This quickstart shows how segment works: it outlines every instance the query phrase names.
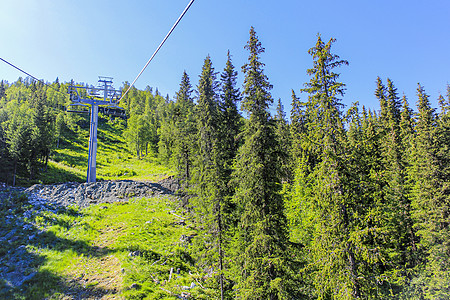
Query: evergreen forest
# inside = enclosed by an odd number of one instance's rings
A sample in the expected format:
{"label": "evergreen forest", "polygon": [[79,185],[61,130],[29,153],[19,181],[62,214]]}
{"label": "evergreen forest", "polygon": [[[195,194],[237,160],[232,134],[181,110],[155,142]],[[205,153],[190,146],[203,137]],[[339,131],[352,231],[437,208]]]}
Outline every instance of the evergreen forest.
{"label": "evergreen forest", "polygon": [[[185,263],[199,274],[206,274],[201,281],[202,292],[191,297],[198,299],[450,299],[450,84],[438,99],[439,107],[434,108],[424,86],[418,83],[416,95],[400,95],[391,78],[374,78],[374,95],[379,102],[378,109],[353,104],[346,108],[342,101],[347,86],[339,78],[339,72],[347,70],[348,61],[334,53],[335,38],[323,39],[321,35],[308,51],[312,62],[306,71],[310,79],[297,91],[292,90],[290,120],[280,99],[272,99],[270,80],[265,73],[264,48],[252,26],[244,51],[248,54],[248,61],[239,69],[233,65],[232,54],[228,52],[225,69],[216,71],[210,56],[206,56],[200,74],[195,80],[185,72],[181,76],[179,89],[173,99],[150,87],[143,90],[132,87],[120,104],[126,110],[126,119],[99,114],[102,127],[119,134],[126,147],[114,150],[115,164],[124,159],[134,160],[136,165],[152,160],[168,169],[164,176],[175,175],[182,186],[183,214],[195,232],[183,257]],[[15,83],[0,82],[0,180],[10,186],[53,183],[84,180],[87,153],[74,146],[74,136],[82,136],[85,144],[89,129],[89,115],[64,112],[70,101],[68,86],[82,83],[55,81],[51,84],[20,77]],[[99,174],[101,181],[136,176],[136,180],[156,180],[141,177],[139,172],[129,166]],[[174,299],[174,295],[157,293],[148,290],[129,299]],[[81,171],[50,176],[58,167],[72,168],[81,164]],[[112,145],[116,141],[106,133],[98,138]],[[243,85],[238,87],[238,75],[243,77]],[[126,81],[120,89],[130,87]]]}

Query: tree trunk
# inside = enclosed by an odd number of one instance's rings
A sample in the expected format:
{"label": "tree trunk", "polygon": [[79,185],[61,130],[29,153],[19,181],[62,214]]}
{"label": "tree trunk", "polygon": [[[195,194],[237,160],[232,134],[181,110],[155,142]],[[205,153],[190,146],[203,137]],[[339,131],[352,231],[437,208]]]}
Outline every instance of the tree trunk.
{"label": "tree trunk", "polygon": [[[357,268],[355,256],[352,249],[352,244],[351,242],[347,242],[347,246],[345,250],[346,254],[347,252],[350,267],[350,271],[351,281],[353,285],[353,289],[352,293],[355,299],[360,299],[361,297],[360,289],[359,284],[357,280]],[[341,208],[343,216],[344,225],[344,229],[347,234],[349,231],[348,227],[349,223],[349,219],[347,211],[347,209],[343,203],[341,207]]]}
{"label": "tree trunk", "polygon": [[13,182],[12,186],[14,187],[15,186],[16,178],[17,164],[17,160],[15,160],[14,163],[14,171],[13,178]]}
{"label": "tree trunk", "polygon": [[185,174],[186,186],[187,188],[188,184],[190,177],[190,172],[189,155],[189,150],[187,150],[184,152],[185,162]]}
{"label": "tree trunk", "polygon": [[220,201],[219,199],[218,208],[218,242],[219,260],[220,278],[219,276],[220,286],[221,298],[219,299],[223,300],[224,298],[223,276],[223,261],[222,242],[222,224],[221,205]]}
{"label": "tree trunk", "polygon": [[48,170],[49,153],[50,152],[47,152],[45,158],[45,172],[49,171]]}

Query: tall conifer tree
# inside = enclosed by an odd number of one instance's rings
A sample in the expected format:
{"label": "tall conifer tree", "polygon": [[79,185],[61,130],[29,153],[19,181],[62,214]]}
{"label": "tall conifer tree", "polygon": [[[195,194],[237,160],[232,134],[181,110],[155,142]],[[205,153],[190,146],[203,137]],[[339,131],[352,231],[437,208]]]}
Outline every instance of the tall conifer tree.
{"label": "tall conifer tree", "polygon": [[[410,149],[411,149],[412,142],[414,133],[414,125],[413,112],[408,103],[407,97],[403,94],[402,101],[402,107],[400,115],[400,121],[399,125],[400,129],[400,135],[402,143],[402,152],[407,153],[411,153]],[[408,163],[410,160],[408,158]]]}
{"label": "tall conifer tree", "polygon": [[402,277],[409,273],[414,265],[415,247],[416,240],[412,222],[411,209],[411,201],[409,197],[409,187],[407,183],[407,177],[408,157],[404,150],[401,129],[401,108],[402,104],[392,81],[388,77],[387,82],[387,119],[384,125],[385,129],[385,135],[382,139],[384,142],[384,162],[386,170],[386,199],[390,207],[390,216],[391,218],[386,226],[390,229],[391,244],[385,247],[392,247],[393,251],[390,256],[394,259],[395,269],[402,271]]}
{"label": "tall conifer tree", "polygon": [[377,82],[377,87],[375,91],[375,95],[378,100],[379,100],[380,106],[380,116],[381,122],[386,122],[387,117],[388,105],[387,101],[386,88],[382,81],[380,77],[377,77],[376,84]]}
{"label": "tall conifer tree", "polygon": [[263,71],[264,64],[259,59],[264,50],[252,26],[250,30],[250,39],[245,47],[250,53],[248,61],[242,68],[245,75],[242,108],[248,113],[249,117],[244,133],[245,142],[239,151],[235,167],[234,178],[237,185],[235,198],[239,207],[240,219],[237,235],[236,261],[237,265],[236,273],[238,298],[246,299],[277,299],[286,298],[286,261],[287,231],[283,200],[280,194],[280,168],[277,150],[279,146],[275,134],[274,123],[271,119],[268,110],[269,106],[273,101],[270,91],[272,87]]}
{"label": "tall conifer tree", "polygon": [[219,270],[219,289],[214,285],[213,290],[220,290],[220,298],[224,299],[223,268],[223,247],[222,238],[223,234],[222,217],[223,196],[221,189],[223,183],[221,180],[222,166],[219,139],[219,128],[220,124],[219,105],[219,101],[217,91],[218,84],[216,80],[216,75],[209,56],[205,59],[198,86],[198,102],[196,108],[197,127],[196,146],[196,153],[195,157],[192,181],[193,182],[192,189],[195,195],[192,199],[192,203],[197,221],[198,230],[202,233],[195,241],[194,245],[197,249],[196,254],[199,265],[205,269],[212,265]]}
{"label": "tall conifer tree", "polygon": [[188,74],[184,70],[179,90],[176,95],[176,99],[174,111],[174,142],[173,144],[174,148],[173,159],[179,176],[185,186],[187,186],[191,178],[192,160],[192,153],[194,138],[196,131],[196,122],[194,112],[195,105],[192,96],[192,88]]}
{"label": "tall conifer tree", "polygon": [[415,247],[416,243],[411,213],[411,202],[409,196],[409,187],[407,179],[407,166],[408,158],[407,153],[403,151],[404,147],[401,126],[402,121],[401,102],[393,82],[388,77],[385,88],[378,76],[375,94],[380,102],[381,111],[377,121],[379,146],[382,160],[378,171],[379,177],[375,179],[382,188],[381,193],[374,200],[377,209],[370,215],[375,216],[375,223],[378,233],[374,246],[382,249],[383,259],[383,279],[379,281],[396,293],[409,281],[411,272],[414,266]]}
{"label": "tall conifer tree", "polygon": [[335,73],[333,69],[349,63],[331,52],[331,47],[335,40],[331,38],[328,43],[324,43],[319,34],[316,45],[308,51],[313,58],[313,67],[307,71],[311,78],[302,91],[308,93],[308,98],[303,115],[302,159],[298,165],[296,173],[296,191],[294,195],[294,202],[299,208],[299,221],[304,231],[310,233],[302,235],[306,256],[308,260],[308,277],[320,298],[363,298],[363,292],[372,283],[370,279],[362,275],[364,271],[362,261],[367,260],[365,253],[367,248],[359,237],[359,219],[354,216],[361,214],[357,209],[364,208],[359,199],[353,192],[352,177],[349,169],[346,135],[342,118],[342,104],[340,98],[344,93],[345,85],[338,81],[339,74]]}
{"label": "tall conifer tree", "polygon": [[223,156],[223,160],[226,165],[225,168],[225,173],[226,181],[229,181],[231,173],[232,162],[236,155],[239,145],[239,141],[238,137],[242,129],[242,117],[239,112],[238,108],[238,104],[241,100],[241,96],[239,90],[236,86],[237,82],[237,73],[232,63],[230,52],[228,50],[226,66],[221,75],[221,92],[220,115],[221,152]]}
{"label": "tall conifer tree", "polygon": [[411,176],[414,180],[414,185],[412,191],[412,201],[414,221],[420,241],[421,250],[425,250],[426,256],[422,278],[422,284],[421,289],[426,299],[445,299],[450,297],[449,252],[450,247],[449,240],[450,235],[449,224],[450,207],[449,203],[450,185],[449,177],[450,173],[448,167],[450,163],[448,156],[448,133],[448,117],[444,113],[439,119],[430,105],[429,97],[425,92],[420,83],[417,90],[418,100],[418,110],[416,130],[412,160]]}

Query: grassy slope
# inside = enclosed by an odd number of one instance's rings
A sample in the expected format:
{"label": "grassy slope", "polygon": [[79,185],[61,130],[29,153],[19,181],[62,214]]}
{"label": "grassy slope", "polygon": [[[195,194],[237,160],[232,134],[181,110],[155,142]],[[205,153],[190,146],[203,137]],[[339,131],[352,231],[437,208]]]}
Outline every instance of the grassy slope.
{"label": "grassy slope", "polygon": [[[34,277],[17,289],[7,289],[5,281],[0,280],[0,299],[175,299],[177,295],[188,293],[198,298],[205,294],[199,287],[202,280],[192,267],[188,246],[180,237],[193,235],[193,230],[170,211],[174,209],[174,199],[169,197],[134,200],[127,204],[104,204],[90,207],[80,211],[76,208],[67,210],[34,212],[31,216],[28,211],[31,207],[22,196],[18,196],[21,200],[1,201],[0,206],[0,223],[10,222],[1,230],[5,235],[14,230],[14,239],[3,241],[0,247],[0,267],[7,268],[8,272],[18,272],[35,273]],[[133,179],[138,180],[157,180],[173,174],[172,170],[150,156],[139,161],[127,151],[120,126],[103,121],[99,124],[97,163],[97,179],[102,180]],[[42,174],[39,181],[43,183],[52,183],[72,181],[85,181],[87,163],[88,127],[74,133],[71,139],[62,140],[60,148],[53,154],[48,166],[48,171]],[[32,261],[31,265],[22,268],[17,266],[16,256],[20,247],[22,259]]]}
{"label": "grassy slope", "polygon": [[[180,237],[190,235],[194,232],[174,211],[175,199],[168,197],[153,197],[133,200],[126,204],[121,203],[92,206],[80,211],[75,209],[61,210],[56,213],[49,211],[41,212],[25,217],[26,203],[20,208],[16,207],[16,216],[28,226],[24,229],[20,228],[16,234],[20,238],[10,243],[3,243],[1,247],[2,256],[0,266],[7,263],[8,259],[19,245],[24,245],[26,251],[25,255],[33,257],[33,269],[38,273],[20,289],[10,290],[4,288],[4,283],[0,282],[0,299],[78,299],[81,295],[81,299],[175,299],[177,295],[188,292],[194,296],[203,293],[197,284],[199,279],[189,273],[194,273],[187,246]],[[4,212],[0,217],[2,224],[7,217]],[[190,287],[193,283],[198,286],[188,290],[182,287]],[[28,236],[40,236],[30,240]]]}
{"label": "grassy slope", "polygon": [[[99,124],[98,131],[97,176],[97,180],[118,180],[123,179],[156,181],[174,174],[173,171],[168,167],[161,163],[154,157],[150,154],[146,157],[139,159],[135,158],[127,149],[127,145],[122,135],[123,129],[122,125],[109,122],[101,118]],[[53,183],[73,181],[83,182],[86,178],[88,153],[89,128],[83,128],[74,133],[68,134],[71,137],[61,140],[60,147],[54,151],[48,166],[48,172],[41,174],[40,181],[43,183]]]}

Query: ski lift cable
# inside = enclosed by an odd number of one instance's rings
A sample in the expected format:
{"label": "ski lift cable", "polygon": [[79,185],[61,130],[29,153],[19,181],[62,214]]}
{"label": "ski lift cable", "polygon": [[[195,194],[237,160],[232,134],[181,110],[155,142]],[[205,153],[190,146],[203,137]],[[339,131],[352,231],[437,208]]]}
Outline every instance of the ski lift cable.
{"label": "ski lift cable", "polygon": [[0,61],[1,60],[12,67],[25,74],[35,80],[42,83],[43,84],[51,88],[57,92],[61,94],[65,95],[67,94],[60,91],[50,84],[47,83],[42,80],[37,79],[36,77],[18,67],[4,59],[0,57]]}
{"label": "ski lift cable", "polygon": [[[50,84],[47,83],[42,80],[40,80],[34,76],[20,68],[4,59],[0,57],[0,60],[4,62],[12,67],[25,74],[33,79],[38,82],[40,82],[45,85],[52,89],[58,93],[65,96],[67,95],[66,93],[62,92]],[[84,113],[84,111],[73,111],[67,110],[67,106],[65,109],[65,111],[70,112],[77,112]],[[79,105],[81,104],[76,104]]]}
{"label": "ski lift cable", "polygon": [[[68,93],[62,92],[56,88],[52,85],[47,83],[42,80],[40,80],[34,76],[20,68],[4,59],[0,57],[0,60],[4,62],[14,68],[30,77],[36,81],[41,82],[42,84],[47,86],[55,91],[60,94],[64,96],[68,95],[66,94]],[[78,103],[77,105],[79,105]]]}
{"label": "ski lift cable", "polygon": [[[151,57],[129,87],[126,91],[120,98],[118,102],[123,98],[134,85],[135,83],[142,74],[149,64],[153,59],[171,34],[177,26],[178,24],[187,12],[195,0],[191,0],[182,13],[170,30],[163,40],[157,48]],[[0,57],[0,60],[14,68],[30,77],[39,82],[53,89],[59,93],[63,94],[63,93],[51,85],[47,83],[42,80],[40,80],[34,76],[20,68],[4,59]]]}
{"label": "ski lift cable", "polygon": [[184,10],[180,16],[174,24],[168,33],[159,45],[153,54],[147,62],[143,68],[126,91],[120,98],[118,102],[120,103],[120,102],[134,85],[138,79],[142,74],[149,64],[151,62],[158,52],[163,45],[174,30],[191,6],[195,0],[191,0]]}

